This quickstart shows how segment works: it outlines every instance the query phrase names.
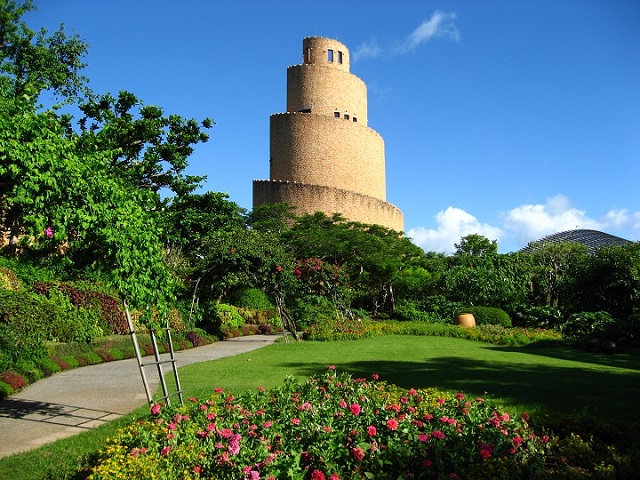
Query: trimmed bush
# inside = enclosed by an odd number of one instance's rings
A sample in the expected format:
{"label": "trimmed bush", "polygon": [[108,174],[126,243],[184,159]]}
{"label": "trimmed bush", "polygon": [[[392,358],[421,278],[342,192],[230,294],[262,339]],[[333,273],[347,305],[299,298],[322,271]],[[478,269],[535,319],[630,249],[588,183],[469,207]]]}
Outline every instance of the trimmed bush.
{"label": "trimmed bush", "polygon": [[45,376],[49,376],[60,371],[61,370],[58,364],[54,361],[48,358],[44,358],[37,362],[38,367],[42,370]]}
{"label": "trimmed bush", "polygon": [[10,385],[7,384],[1,381],[0,382],[0,399],[6,398],[14,393],[13,390]]}
{"label": "trimmed bush", "polygon": [[507,327],[512,327],[511,317],[503,310],[499,308],[493,307],[474,306],[462,310],[457,313],[472,313],[476,320],[476,325],[497,325]]}
{"label": "trimmed bush", "polygon": [[52,324],[56,324],[59,320],[59,308],[47,299],[26,291],[20,291],[0,290],[0,370],[6,370],[18,363],[25,361],[38,361],[46,356],[47,350],[44,343],[49,335],[48,327]]}
{"label": "trimmed bush", "polygon": [[13,392],[17,392],[21,390],[29,384],[20,374],[12,371],[7,371],[0,374],[0,381],[8,385],[12,388]]}
{"label": "trimmed bush", "polygon": [[267,294],[262,290],[255,288],[245,288],[236,292],[232,297],[233,304],[239,307],[253,310],[268,311],[274,307]]}

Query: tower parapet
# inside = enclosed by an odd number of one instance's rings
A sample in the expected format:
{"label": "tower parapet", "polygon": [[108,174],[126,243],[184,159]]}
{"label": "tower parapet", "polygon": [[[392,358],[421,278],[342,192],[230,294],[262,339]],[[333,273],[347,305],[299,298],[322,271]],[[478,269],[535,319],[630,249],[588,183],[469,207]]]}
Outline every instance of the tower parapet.
{"label": "tower parapet", "polygon": [[328,214],[339,212],[350,220],[381,225],[398,231],[403,231],[403,216],[400,210],[386,202],[384,141],[380,135],[368,126],[367,99],[366,84],[350,72],[350,59],[348,47],[336,40],[320,37],[308,37],[303,40],[303,63],[287,68],[287,112],[272,115],[270,121],[270,182],[254,181],[254,206],[270,203],[286,202],[295,207],[298,214],[322,211]]}

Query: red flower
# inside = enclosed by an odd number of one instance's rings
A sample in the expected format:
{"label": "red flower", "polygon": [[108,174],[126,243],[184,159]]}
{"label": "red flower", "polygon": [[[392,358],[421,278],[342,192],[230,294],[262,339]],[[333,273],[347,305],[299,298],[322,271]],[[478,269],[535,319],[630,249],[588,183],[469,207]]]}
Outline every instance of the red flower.
{"label": "red flower", "polygon": [[386,424],[389,430],[393,431],[397,430],[397,429],[399,425],[398,421],[394,419],[389,419]]}
{"label": "red flower", "polygon": [[325,475],[322,471],[318,470],[313,470],[311,474],[311,480],[324,480],[326,479]]}
{"label": "red flower", "polygon": [[368,435],[373,436],[375,436],[377,432],[377,430],[375,426],[369,426],[368,425],[367,430]]}
{"label": "red flower", "polygon": [[351,413],[356,416],[358,416],[361,412],[361,408],[359,404],[355,403],[353,404],[351,404],[349,408]]}
{"label": "red flower", "polygon": [[360,462],[364,459],[365,455],[365,454],[364,450],[358,447],[356,447],[351,449],[351,455],[354,460],[358,462]]}

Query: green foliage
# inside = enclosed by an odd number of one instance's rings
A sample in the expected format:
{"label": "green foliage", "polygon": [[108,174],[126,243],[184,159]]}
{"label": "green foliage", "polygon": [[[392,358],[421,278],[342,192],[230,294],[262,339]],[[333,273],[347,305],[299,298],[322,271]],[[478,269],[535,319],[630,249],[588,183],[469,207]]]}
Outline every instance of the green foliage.
{"label": "green foliage", "polygon": [[238,329],[245,324],[245,320],[242,316],[238,311],[237,307],[231,305],[223,304],[216,304],[215,309],[216,314],[223,328],[232,329]]}
{"label": "green foliage", "polygon": [[414,321],[430,323],[440,320],[438,317],[434,317],[432,314],[422,309],[421,305],[419,303],[412,301],[403,301],[397,305],[393,313],[395,318],[402,321]]}
{"label": "green foliage", "polygon": [[533,304],[521,302],[513,304],[509,306],[509,313],[514,325],[519,327],[538,328],[558,328],[564,317],[561,311],[556,307],[545,305]]}
{"label": "green foliage", "polygon": [[177,247],[191,257],[200,252],[203,242],[212,236],[215,232],[225,230],[235,230],[242,227],[245,222],[245,211],[233,202],[229,201],[226,193],[209,192],[202,194],[184,194],[170,199],[161,216],[164,242],[173,249]]}
{"label": "green foliage", "polygon": [[640,241],[622,246],[603,247],[596,250],[594,254],[589,256],[579,267],[572,286],[572,294],[571,303],[573,311],[606,311],[616,318],[623,318],[633,313],[634,308],[638,308],[640,304]]}
{"label": "green foliage", "polygon": [[44,343],[50,333],[50,325],[58,322],[60,313],[55,304],[35,294],[25,291],[13,291],[0,289],[0,371],[6,370],[17,363],[28,361],[36,361],[44,358],[47,352]]}
{"label": "green foliage", "polygon": [[560,243],[544,243],[538,246],[534,243],[529,245],[537,247],[529,256],[531,263],[530,267],[531,277],[532,296],[536,304],[541,305],[555,307],[567,306],[571,299],[570,288],[575,276],[576,268],[587,259],[588,246],[570,242],[562,242]]}
{"label": "green foliage", "polygon": [[[81,128],[80,147],[83,152],[98,151],[109,152],[108,166],[135,189],[147,189],[157,194],[161,188],[166,188],[179,195],[191,193],[205,177],[185,175],[184,171],[188,165],[187,159],[194,151],[193,145],[208,141],[208,134],[203,131],[213,126],[213,121],[207,118],[200,123],[193,119],[188,120],[178,115],[165,116],[161,107],[150,105],[144,105],[132,92],[120,91],[117,98],[109,94],[95,96],[78,106],[84,115],[79,121]],[[156,195],[154,198],[159,206],[160,198]]]}
{"label": "green foliage", "polygon": [[472,313],[476,320],[476,325],[498,325],[508,327],[512,325],[511,317],[505,311],[499,308],[493,307],[476,306],[463,309],[459,313]]}
{"label": "green foliage", "polygon": [[0,400],[1,400],[13,394],[14,392],[10,385],[9,385],[4,382],[0,381]]}
{"label": "green foliage", "polygon": [[265,311],[271,310],[274,306],[268,296],[264,291],[257,288],[243,288],[236,291],[232,296],[233,304],[239,307]]}
{"label": "green foliage", "polygon": [[0,288],[8,290],[20,290],[22,287],[21,283],[16,274],[10,269],[4,266],[0,266]]}

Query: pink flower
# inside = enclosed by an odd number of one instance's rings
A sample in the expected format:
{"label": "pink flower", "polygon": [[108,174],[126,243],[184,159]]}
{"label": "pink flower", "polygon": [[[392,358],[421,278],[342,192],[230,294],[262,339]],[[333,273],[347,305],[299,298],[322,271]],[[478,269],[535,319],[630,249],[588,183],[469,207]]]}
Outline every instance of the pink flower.
{"label": "pink flower", "polygon": [[368,426],[367,428],[367,432],[369,436],[375,436],[377,432],[377,430],[375,426]]}
{"label": "pink flower", "polygon": [[263,427],[266,428],[270,428],[272,426],[272,422],[268,421],[267,421],[263,423]]}
{"label": "pink flower", "polygon": [[373,380],[377,380],[379,379],[379,375],[376,373],[375,373],[371,375],[371,377]]}
{"label": "pink flower", "polygon": [[465,395],[461,392],[460,392],[456,394],[455,397],[457,400],[461,400],[465,399]]}
{"label": "pink flower", "polygon": [[439,439],[445,439],[446,437],[446,436],[442,431],[438,430],[434,430],[431,435],[433,437]]}
{"label": "pink flower", "polygon": [[330,476],[329,480],[339,480],[339,478],[338,474],[334,473]]}
{"label": "pink flower", "polygon": [[325,475],[322,471],[318,470],[313,470],[312,474],[311,475],[311,480],[324,480],[326,479]]}
{"label": "pink flower", "polygon": [[300,425],[300,420],[297,418],[293,418],[291,421],[292,424],[296,425]]}
{"label": "pink flower", "polygon": [[428,441],[429,438],[428,435],[424,434],[420,434],[418,435],[418,439],[420,442],[424,442]]}
{"label": "pink flower", "polygon": [[52,231],[51,227],[47,227],[45,230],[45,234],[46,238],[52,238],[54,234],[53,229]]}
{"label": "pink flower", "polygon": [[172,450],[172,446],[167,446],[163,448],[160,453],[162,455],[160,456],[166,457],[168,453]]}
{"label": "pink flower", "polygon": [[175,423],[169,423],[167,427],[170,430],[175,430],[177,428]]}
{"label": "pink flower", "polygon": [[342,408],[346,408],[347,406],[347,404],[345,400],[343,399],[341,399],[339,403],[339,406]]}
{"label": "pink flower", "polygon": [[480,448],[480,452],[479,452],[482,458],[486,460],[487,459],[492,455],[493,450],[491,446],[486,444],[482,444]]}
{"label": "pink flower", "polygon": [[386,424],[389,430],[393,431],[397,429],[399,425],[398,421],[394,419],[389,419]]}
{"label": "pink flower", "polygon": [[159,415],[161,411],[161,407],[160,404],[154,404],[151,409],[151,413],[154,415]]}
{"label": "pink flower", "polygon": [[336,366],[334,365],[330,365],[329,367],[328,365],[328,370],[332,370],[332,371],[336,370]]}
{"label": "pink flower", "polygon": [[360,462],[364,459],[365,455],[365,454],[364,450],[358,447],[356,447],[351,449],[351,455],[354,460],[358,462]]}
{"label": "pink flower", "polygon": [[359,404],[355,403],[353,404],[351,404],[349,408],[351,413],[356,416],[358,416],[361,412],[361,408]]}
{"label": "pink flower", "polygon": [[522,445],[523,441],[523,440],[521,437],[517,436],[513,438],[512,441],[513,444],[516,449]]}

